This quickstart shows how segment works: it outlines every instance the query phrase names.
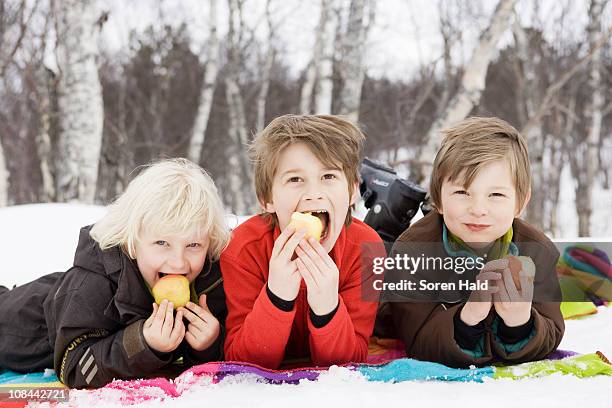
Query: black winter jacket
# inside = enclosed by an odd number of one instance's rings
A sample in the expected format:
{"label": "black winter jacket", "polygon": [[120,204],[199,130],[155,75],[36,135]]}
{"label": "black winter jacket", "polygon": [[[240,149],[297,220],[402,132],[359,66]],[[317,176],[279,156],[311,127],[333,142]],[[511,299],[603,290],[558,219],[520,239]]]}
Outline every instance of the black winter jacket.
{"label": "black winter jacket", "polygon": [[[116,247],[103,251],[90,236],[90,226],[81,229],[73,267],[67,271],[49,274],[27,284],[8,290],[0,287],[0,367],[20,372],[29,372],[53,367],[62,382],[71,387],[100,387],[116,379],[126,379],[175,374],[193,365],[222,359],[225,320],[227,312],[219,264],[206,261],[203,270],[194,283],[198,296],[206,292],[208,308],[221,324],[220,337],[206,350],[196,353],[185,341],[172,353],[161,353],[151,350],[143,337],[143,323],[151,315],[153,299],[134,261]],[[182,365],[175,364],[182,356]]]}

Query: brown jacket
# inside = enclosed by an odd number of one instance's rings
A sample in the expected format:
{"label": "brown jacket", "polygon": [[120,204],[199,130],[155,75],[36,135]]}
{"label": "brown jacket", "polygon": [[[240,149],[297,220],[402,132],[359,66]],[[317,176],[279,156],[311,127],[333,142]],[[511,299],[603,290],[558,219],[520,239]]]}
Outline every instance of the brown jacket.
{"label": "brown jacket", "polygon": [[[437,362],[454,367],[466,367],[470,365],[486,365],[496,361],[503,361],[517,363],[542,359],[556,349],[562,338],[564,331],[564,322],[561,314],[559,301],[561,296],[555,269],[559,253],[551,241],[541,232],[519,219],[513,221],[513,241],[518,247],[521,255],[530,256],[536,265],[536,275],[534,283],[534,301],[532,305],[532,314],[534,321],[535,335],[518,351],[508,352],[493,333],[492,325],[496,317],[493,306],[485,322],[484,354],[478,358],[463,351],[455,341],[453,318],[465,303],[438,303],[390,302],[380,306],[377,324],[378,334],[387,335],[394,334],[404,342],[408,357]],[[443,217],[438,213],[433,211],[404,232],[395,243],[391,257],[400,252],[398,246],[406,247],[406,242],[442,242],[442,229]],[[548,294],[551,301],[536,302],[546,297],[542,293]]]}
{"label": "brown jacket", "polygon": [[[207,293],[207,304],[222,326],[220,336],[207,350],[194,351],[185,340],[174,352],[158,353],[147,345],[143,335],[143,323],[151,315],[153,299],[134,261],[116,247],[102,251],[89,234],[90,226],[81,230],[73,267],[67,271],[50,274],[8,291],[0,286],[0,371],[5,368],[20,372],[40,371],[46,368],[54,368],[60,380],[70,387],[101,387],[116,378],[125,379],[177,374],[188,367],[205,362],[221,360],[224,334],[224,323],[227,312],[221,274],[218,262],[207,262],[193,284],[197,294]],[[182,356],[183,364],[173,364]]]}

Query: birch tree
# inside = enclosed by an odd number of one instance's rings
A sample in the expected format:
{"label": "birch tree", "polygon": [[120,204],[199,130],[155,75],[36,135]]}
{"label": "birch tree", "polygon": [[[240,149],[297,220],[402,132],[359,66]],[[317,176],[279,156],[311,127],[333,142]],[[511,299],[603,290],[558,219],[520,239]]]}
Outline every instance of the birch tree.
{"label": "birch tree", "polygon": [[252,184],[248,158],[246,152],[248,138],[243,100],[239,84],[241,37],[244,29],[244,20],[242,12],[243,0],[228,0],[229,12],[229,21],[227,53],[227,73],[225,78],[226,96],[229,114],[229,125],[228,134],[230,138],[228,145],[228,157],[229,167],[233,170],[228,174],[229,180],[229,187],[232,199],[231,207],[234,212],[241,215],[247,214],[255,210],[254,204],[254,189]]}
{"label": "birch tree", "polygon": [[0,207],[6,206],[8,202],[8,180],[9,174],[7,166],[5,161],[4,150],[2,146],[2,142],[0,140]]}
{"label": "birch tree", "polygon": [[36,146],[39,159],[42,178],[42,196],[41,198],[43,202],[51,202],[55,200],[55,189],[54,172],[53,149],[51,141],[51,115],[52,108],[51,93],[54,77],[52,72],[43,66],[36,71],[38,108],[40,125],[36,137]]}
{"label": "birch tree", "polygon": [[217,32],[217,0],[209,0],[209,37],[207,42],[206,63],[205,73],[200,93],[198,109],[192,130],[188,155],[189,159],[196,163],[200,162],[210,113],[212,105],[218,70],[219,42]]}
{"label": "birch tree", "polygon": [[[18,96],[15,101],[19,105],[23,106],[24,112],[28,112],[28,92],[24,90],[29,86],[23,82],[28,82],[25,68],[35,59],[36,49],[31,43],[34,37],[32,28],[33,22],[37,16],[41,14],[41,0],[28,1],[24,0],[16,1],[0,0],[0,78],[2,82],[0,90],[9,93],[15,92]],[[2,145],[18,133],[22,135],[27,133],[27,123],[14,123],[14,127],[7,123],[9,131],[0,138],[0,208],[9,204],[9,197],[10,174],[9,165],[10,146]],[[3,121],[9,122],[8,118],[3,117]],[[2,98],[7,96],[2,94]],[[45,36],[44,32],[41,36]]]}
{"label": "birch tree", "polygon": [[[604,106],[604,98],[601,79],[603,67],[600,47],[593,54],[590,62],[589,79],[589,87],[592,95],[591,102],[587,106],[585,116],[590,123],[588,135],[586,141],[586,146],[583,150],[585,154],[583,160],[585,167],[584,178],[579,178],[576,194],[576,206],[579,224],[579,236],[590,236],[590,221],[592,213],[592,192],[595,181],[595,175],[598,168],[598,148],[600,143],[602,123],[602,113]],[[601,17],[607,0],[591,0],[589,10],[589,24],[587,28],[588,39],[591,49],[595,47],[598,39],[601,35]]]}
{"label": "birch tree", "polygon": [[267,39],[268,47],[262,69],[262,77],[257,99],[256,126],[257,132],[263,129],[265,125],[266,104],[270,81],[271,72],[275,57],[275,51],[273,43],[275,34],[274,26],[272,21],[271,12],[271,0],[267,0],[265,13],[268,32],[268,37]]}
{"label": "birch tree", "polygon": [[[6,206],[8,202],[9,172],[5,159],[5,155],[3,145],[2,138],[0,138],[0,207]],[[5,42],[5,36],[7,21],[6,5],[4,0],[0,0],[0,68],[3,77],[5,68],[7,64],[7,59],[4,54],[4,49],[6,49]]]}
{"label": "birch tree", "polygon": [[489,25],[480,36],[479,41],[465,69],[458,92],[450,101],[448,107],[429,129],[425,139],[425,143],[418,156],[418,181],[422,183],[426,182],[430,176],[435,155],[441,143],[441,130],[465,118],[478,103],[485,86],[486,73],[500,37],[509,27],[513,8],[517,0],[500,0],[493,14]]}
{"label": "birch tree", "polygon": [[[512,28],[514,36],[516,53],[515,72],[518,84],[517,110],[521,126],[525,125],[529,118],[533,117],[542,99],[540,84],[542,80],[536,71],[536,62],[542,58],[542,49],[535,49],[534,44],[538,44],[534,39],[520,23],[519,16],[515,14],[515,18]],[[532,182],[532,194],[526,217],[529,222],[542,227],[546,224],[544,209],[544,204],[546,195],[544,189],[546,185],[544,181],[545,177],[543,162],[544,149],[546,136],[543,130],[543,123],[539,122],[530,128],[528,133],[522,134],[527,138],[530,157]],[[536,35],[534,29],[531,30],[532,35]]]}
{"label": "birch tree", "polygon": [[58,201],[69,201],[76,200],[81,202],[90,203],[94,201],[102,139],[103,119],[103,109],[102,92],[97,70],[96,59],[98,52],[97,42],[100,26],[94,0],[65,0],[57,3],[58,48],[57,53],[59,70],[58,103],[60,118],[60,131],[58,145],[58,156],[56,162],[56,192]]}
{"label": "birch tree", "polygon": [[347,25],[346,32],[343,38],[341,64],[342,88],[340,91],[337,114],[345,115],[351,120],[356,122],[359,118],[359,109],[361,98],[361,92],[364,76],[363,56],[364,56],[366,37],[366,20],[364,16],[367,2],[373,10],[376,5],[375,0],[365,1],[367,0],[351,0]]}
{"label": "birch tree", "polygon": [[[333,79],[334,43],[335,24],[336,20],[333,8],[334,4],[334,0],[321,0],[320,7],[319,21],[315,33],[315,43],[313,49],[313,56],[307,68],[305,81],[301,88],[300,105],[300,111],[304,114],[331,114],[332,104]],[[314,100],[314,110],[313,107],[313,98]]]}

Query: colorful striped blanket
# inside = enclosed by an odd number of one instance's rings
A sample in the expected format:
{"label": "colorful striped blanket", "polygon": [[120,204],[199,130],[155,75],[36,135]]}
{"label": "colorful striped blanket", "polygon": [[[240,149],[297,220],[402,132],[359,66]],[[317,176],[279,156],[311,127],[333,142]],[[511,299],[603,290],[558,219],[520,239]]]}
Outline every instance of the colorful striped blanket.
{"label": "colorful striped blanket", "polygon": [[[602,375],[612,376],[612,366],[603,354],[597,353],[581,355],[568,351],[558,350],[545,360],[509,366],[490,366],[478,368],[458,369],[448,367],[441,364],[405,358],[381,361],[399,352],[395,347],[394,340],[375,340],[370,357],[371,362],[364,364],[348,364],[340,367],[359,374],[366,380],[393,383],[407,381],[435,381],[482,382],[486,379],[518,379],[539,377],[555,374],[570,374],[581,378]],[[118,403],[133,404],[155,399],[177,398],[193,386],[207,386],[218,383],[229,377],[241,376],[244,378],[272,384],[295,384],[305,381],[315,381],[322,375],[328,372],[329,368],[305,368],[285,370],[270,370],[251,364],[239,362],[212,362],[190,368],[174,379],[159,378],[124,381],[117,380],[100,389],[84,391],[78,391],[100,396],[111,392]],[[51,369],[44,373],[20,374],[9,372],[0,373],[0,394],[12,387],[63,387]]]}

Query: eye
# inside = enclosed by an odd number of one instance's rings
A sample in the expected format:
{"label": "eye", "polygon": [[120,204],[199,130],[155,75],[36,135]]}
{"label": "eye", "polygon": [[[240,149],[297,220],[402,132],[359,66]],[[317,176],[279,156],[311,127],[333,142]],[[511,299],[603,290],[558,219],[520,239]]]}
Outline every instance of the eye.
{"label": "eye", "polygon": [[199,243],[191,243],[186,246],[189,248],[196,248],[201,247],[201,244]]}
{"label": "eye", "polygon": [[458,190],[453,193],[454,194],[462,195],[466,195],[468,194],[467,191],[463,190]]}
{"label": "eye", "polygon": [[155,242],[156,245],[165,246],[167,245],[167,242],[163,240],[159,240]]}
{"label": "eye", "polygon": [[336,175],[332,173],[328,173],[323,176],[324,179],[328,180],[332,180],[337,178],[337,176]]}
{"label": "eye", "polygon": [[295,176],[294,177],[290,177],[287,181],[287,182],[292,183],[296,183],[302,180],[300,179],[302,178]]}
{"label": "eye", "polygon": [[501,193],[492,193],[491,195],[495,197],[505,197],[505,195]]}

